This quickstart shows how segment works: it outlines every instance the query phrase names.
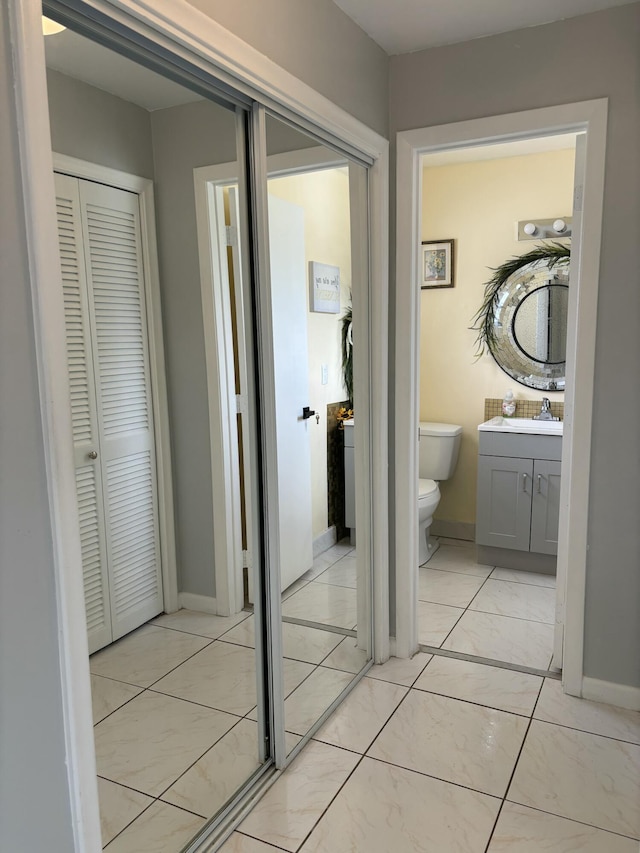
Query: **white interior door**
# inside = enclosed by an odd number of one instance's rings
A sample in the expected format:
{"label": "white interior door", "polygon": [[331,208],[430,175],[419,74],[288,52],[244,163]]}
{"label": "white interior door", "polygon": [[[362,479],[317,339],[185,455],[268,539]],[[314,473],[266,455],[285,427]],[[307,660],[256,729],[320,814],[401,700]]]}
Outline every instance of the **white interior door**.
{"label": "white interior door", "polygon": [[277,419],[277,443],[281,589],[286,589],[313,565],[309,421],[302,418],[303,407],[309,406],[307,327],[307,290],[304,233],[304,213],[300,206],[269,194],[269,240],[274,353],[275,396]]}
{"label": "white interior door", "polygon": [[55,174],[58,231],[65,313],[65,326],[76,478],[83,570],[84,594],[90,653],[111,642],[112,636],[109,590],[107,572],[101,460],[98,455],[99,447],[96,396],[81,222],[78,180],[64,175]]}
{"label": "white interior door", "polygon": [[[253,603],[253,526],[251,492],[253,485],[253,473],[249,450],[252,442],[250,429],[249,406],[249,376],[247,358],[248,346],[246,330],[243,288],[241,235],[238,192],[238,186],[229,186],[228,193],[229,214],[232,235],[230,241],[231,266],[234,284],[233,291],[235,315],[237,366],[239,381],[238,409],[239,435],[238,443],[242,450],[242,466],[238,473],[242,475],[242,483],[240,500],[244,513],[244,564],[248,569],[248,584],[249,600]],[[242,589],[242,568],[240,578]]]}
{"label": "white interior door", "polygon": [[157,500],[156,467],[138,198],[135,194],[87,181],[56,175],[67,329],[67,342],[76,453],[76,470],[83,551],[83,567],[91,652],[134,629],[163,610]]}

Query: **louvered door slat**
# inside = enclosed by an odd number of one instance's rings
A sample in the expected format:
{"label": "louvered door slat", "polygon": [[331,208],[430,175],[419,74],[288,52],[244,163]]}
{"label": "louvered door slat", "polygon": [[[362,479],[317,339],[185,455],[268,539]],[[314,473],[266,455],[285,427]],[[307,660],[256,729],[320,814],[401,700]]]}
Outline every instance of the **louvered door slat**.
{"label": "louvered door slat", "polygon": [[150,452],[137,455],[138,465],[132,466],[129,460],[124,463],[118,461],[108,464],[107,475],[110,508],[112,595],[115,613],[119,618],[124,618],[132,608],[157,595],[157,554],[155,508],[151,456]]}
{"label": "louvered door slat", "polygon": [[93,466],[77,469],[76,477],[80,523],[80,530],[87,623],[87,627],[90,634],[107,626],[105,609],[103,605],[103,591],[99,521],[96,497],[96,486]]}
{"label": "louvered door slat", "polygon": [[100,185],[82,183],[81,192],[94,351],[101,451],[104,476],[105,513],[112,625],[114,640],[161,612],[162,600],[153,422],[143,276],[137,198],[129,193]]}
{"label": "louvered door slat", "polygon": [[98,447],[97,407],[91,341],[91,331],[87,293],[84,245],[81,221],[78,181],[67,176],[55,175],[57,217],[65,318],[66,343],[72,429],[76,470],[76,482],[85,604],[89,649],[91,653],[112,641],[109,589],[106,568],[105,528],[100,465],[87,455]]}

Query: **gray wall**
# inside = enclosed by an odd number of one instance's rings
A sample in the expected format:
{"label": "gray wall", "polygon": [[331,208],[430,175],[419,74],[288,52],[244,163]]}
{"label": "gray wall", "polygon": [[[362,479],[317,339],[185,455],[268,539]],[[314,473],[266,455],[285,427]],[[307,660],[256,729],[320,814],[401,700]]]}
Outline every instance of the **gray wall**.
{"label": "gray wall", "polygon": [[151,141],[149,113],[143,108],[59,72],[49,69],[47,73],[47,82],[51,125],[52,147],[54,151],[149,179],[153,179],[153,155]]}
{"label": "gray wall", "polygon": [[188,0],[194,5],[285,69],[381,134],[387,137],[388,123],[388,58],[382,49],[330,0]]}
{"label": "gray wall", "polygon": [[586,598],[585,675],[607,681],[640,687],[640,476],[638,426],[640,422],[640,273],[640,107],[638,96],[640,81],[640,3],[553,24],[392,58],[390,68],[390,126],[392,134],[403,130],[594,98],[609,97],[609,116],[595,375],[595,390],[590,490],[590,528]]}
{"label": "gray wall", "polygon": [[193,168],[236,161],[235,114],[206,100],[190,104],[156,111],[151,116],[155,162],[158,244],[163,307],[172,443],[180,590],[194,594],[215,596],[215,588],[212,520],[213,516],[209,423],[200,277],[196,224]]}
{"label": "gray wall", "polygon": [[3,193],[0,214],[0,524],[0,850],[21,853],[44,850],[60,853],[73,850],[61,698],[59,645],[51,537],[37,376],[30,286],[26,253],[24,212],[22,207],[8,42],[4,3],[0,8],[0,148],[0,184]]}

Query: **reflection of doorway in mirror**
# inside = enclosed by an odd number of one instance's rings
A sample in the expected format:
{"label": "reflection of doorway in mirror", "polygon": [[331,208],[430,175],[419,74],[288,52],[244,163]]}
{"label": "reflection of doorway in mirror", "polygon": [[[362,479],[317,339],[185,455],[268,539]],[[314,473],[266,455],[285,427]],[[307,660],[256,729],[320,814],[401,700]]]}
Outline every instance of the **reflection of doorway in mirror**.
{"label": "reflection of doorway in mirror", "polygon": [[526,296],[517,308],[513,321],[513,334],[517,345],[524,354],[535,361],[548,364],[557,364],[565,362],[568,301],[568,286],[564,284],[549,284],[534,291]]}

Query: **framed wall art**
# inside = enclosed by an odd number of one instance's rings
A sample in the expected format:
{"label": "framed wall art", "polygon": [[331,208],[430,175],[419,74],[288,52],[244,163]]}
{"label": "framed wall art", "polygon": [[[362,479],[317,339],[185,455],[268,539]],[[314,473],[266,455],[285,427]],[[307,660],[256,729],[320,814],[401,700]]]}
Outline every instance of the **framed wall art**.
{"label": "framed wall art", "polygon": [[423,241],[420,247],[419,260],[419,280],[421,289],[454,287],[454,239],[435,241]]}

